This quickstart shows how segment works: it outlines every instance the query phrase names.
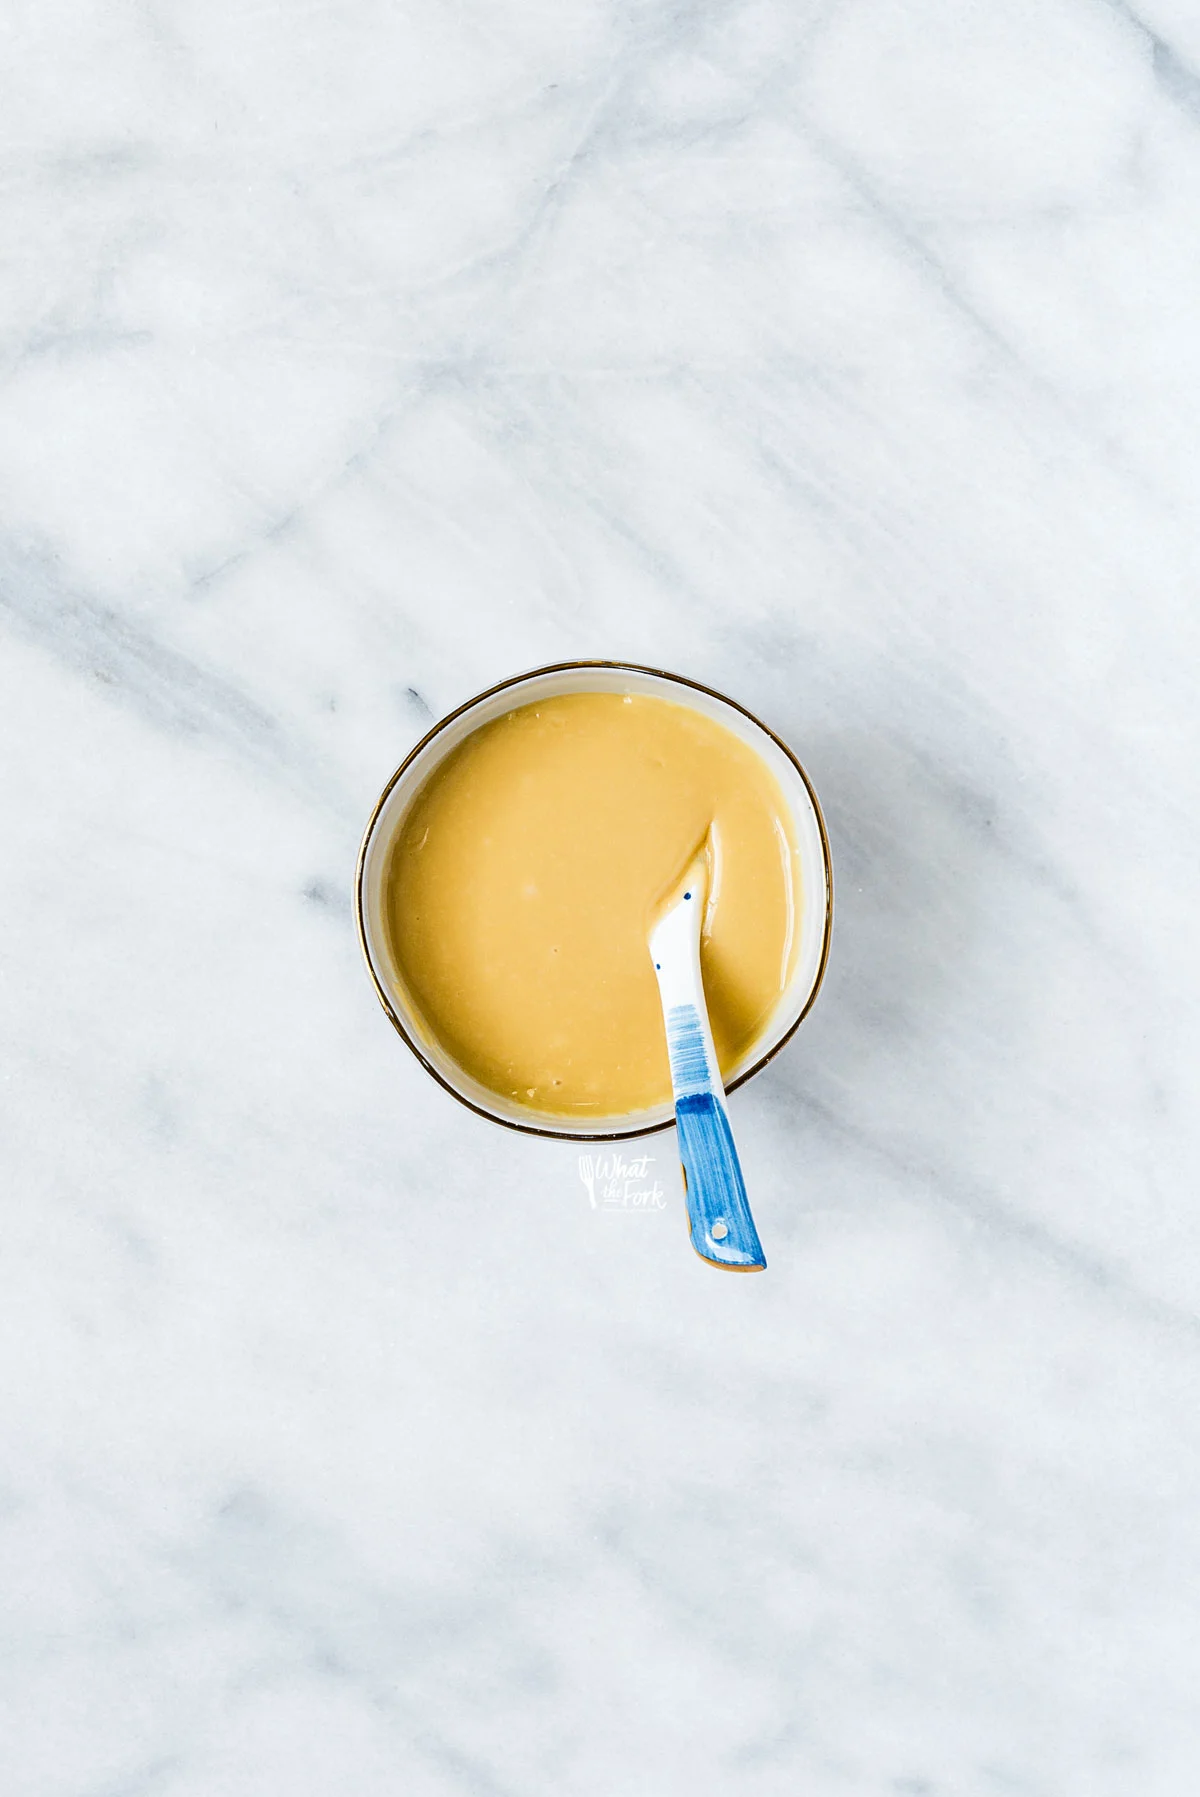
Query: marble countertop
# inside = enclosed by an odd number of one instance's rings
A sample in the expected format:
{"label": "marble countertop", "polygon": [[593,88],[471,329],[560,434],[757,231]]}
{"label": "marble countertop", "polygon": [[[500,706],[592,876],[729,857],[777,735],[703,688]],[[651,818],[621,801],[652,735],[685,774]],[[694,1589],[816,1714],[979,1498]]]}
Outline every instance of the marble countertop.
{"label": "marble countertop", "polygon": [[[11,8],[0,63],[0,718],[3,724],[0,1419],[0,1789],[20,1797],[1186,1797],[1200,1782],[1200,1208],[1197,1204],[1197,580],[1200,557],[1200,16],[1182,0],[645,5],[111,4]],[[733,693],[793,743],[825,802],[837,874],[834,955],[820,1003],[786,1054],[731,1101],[769,1272],[726,1280],[689,1252],[671,1136],[644,1142],[666,1208],[590,1207],[572,1146],[517,1138],[467,1114],[420,1072],[386,1024],[361,968],[348,898],[359,833],[382,782],[433,717],[523,666],[592,655],[663,665]]]}

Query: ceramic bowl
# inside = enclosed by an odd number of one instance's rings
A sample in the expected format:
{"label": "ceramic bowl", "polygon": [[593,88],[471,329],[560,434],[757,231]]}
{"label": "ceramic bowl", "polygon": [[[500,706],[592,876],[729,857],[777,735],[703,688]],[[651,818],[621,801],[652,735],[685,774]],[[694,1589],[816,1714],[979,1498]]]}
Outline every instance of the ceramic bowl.
{"label": "ceramic bowl", "polygon": [[437,723],[391,776],[372,813],[360,849],[355,888],[356,913],[361,944],[377,995],[392,1024],[428,1073],[471,1110],[497,1123],[526,1133],[572,1140],[622,1140],[665,1128],[674,1120],[671,1100],[647,1110],[583,1119],[538,1113],[485,1087],[458,1066],[425,1025],[409,997],[391,955],[385,920],[384,888],[389,851],[409,806],[440,762],[477,728],[521,705],[569,693],[595,692],[654,696],[686,705],[730,730],[760,755],[776,776],[789,810],[799,854],[803,903],[794,973],[767,1028],[732,1070],[725,1086],[730,1092],[757,1074],[790,1038],[813,1005],[827,963],[832,927],[832,868],[826,830],[815,790],[796,756],[778,736],[734,700],[682,676],[623,662],[594,661],[557,664],[514,676],[471,699]]}

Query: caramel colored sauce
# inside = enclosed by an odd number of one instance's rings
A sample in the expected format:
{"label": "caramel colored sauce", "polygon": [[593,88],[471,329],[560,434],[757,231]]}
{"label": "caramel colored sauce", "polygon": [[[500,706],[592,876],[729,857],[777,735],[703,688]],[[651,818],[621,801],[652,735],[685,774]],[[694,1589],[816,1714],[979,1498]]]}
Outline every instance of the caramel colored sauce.
{"label": "caramel colored sauce", "polygon": [[670,1084],[661,1007],[646,941],[657,909],[711,826],[717,851],[701,961],[715,1044],[723,1072],[732,1068],[766,1029],[793,967],[801,900],[798,856],[781,790],[766,762],[729,730],[688,707],[654,697],[578,692],[525,705],[474,731],[432,774],[402,821],[387,868],[387,918],[395,967],[427,1031],[480,1083],[534,1111],[562,1116],[619,1116],[667,1101]]}

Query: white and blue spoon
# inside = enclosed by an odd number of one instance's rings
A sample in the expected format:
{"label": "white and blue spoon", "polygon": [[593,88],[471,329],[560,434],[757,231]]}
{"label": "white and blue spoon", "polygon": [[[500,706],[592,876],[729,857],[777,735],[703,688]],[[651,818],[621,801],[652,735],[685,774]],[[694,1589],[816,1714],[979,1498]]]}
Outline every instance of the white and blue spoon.
{"label": "white and blue spoon", "polygon": [[730,1124],[705,1001],[700,964],[701,929],[709,890],[711,858],[707,842],[695,857],[650,935],[649,944],[664,1013],[680,1157],[682,1162],[692,1245],[705,1261],[728,1270],[760,1270],[767,1265],[751,1213]]}

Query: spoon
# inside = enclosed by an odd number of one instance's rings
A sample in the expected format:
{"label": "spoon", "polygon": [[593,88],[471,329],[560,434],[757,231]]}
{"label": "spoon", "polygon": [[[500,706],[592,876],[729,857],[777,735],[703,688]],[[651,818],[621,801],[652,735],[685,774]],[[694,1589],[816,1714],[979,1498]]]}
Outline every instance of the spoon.
{"label": "spoon", "polygon": [[649,943],[663,1009],[675,1105],[677,1132],[693,1248],[709,1263],[730,1270],[760,1270],[767,1264],[750,1210],[729,1119],[705,1001],[700,964],[701,925],[709,892],[711,850],[706,838],[651,933]]}

